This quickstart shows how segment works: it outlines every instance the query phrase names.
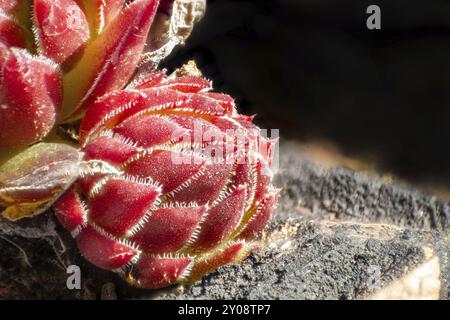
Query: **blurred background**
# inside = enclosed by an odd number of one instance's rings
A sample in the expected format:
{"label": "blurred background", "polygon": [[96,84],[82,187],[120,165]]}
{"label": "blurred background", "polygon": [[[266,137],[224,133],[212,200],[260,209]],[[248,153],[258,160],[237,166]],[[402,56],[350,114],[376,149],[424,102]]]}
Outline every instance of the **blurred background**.
{"label": "blurred background", "polygon": [[[213,80],[217,90],[224,91],[237,98],[240,111],[247,114],[257,114],[256,122],[264,128],[279,128],[282,139],[299,141],[305,144],[316,144],[338,150],[339,154],[365,163],[379,172],[387,173],[420,185],[450,189],[450,1],[438,0],[387,0],[383,1],[347,0],[288,0],[254,1],[210,0],[206,16],[197,27],[186,46],[174,52],[163,64],[171,71],[189,59],[194,59],[207,77]],[[373,3],[381,7],[381,30],[368,30],[366,8]]]}

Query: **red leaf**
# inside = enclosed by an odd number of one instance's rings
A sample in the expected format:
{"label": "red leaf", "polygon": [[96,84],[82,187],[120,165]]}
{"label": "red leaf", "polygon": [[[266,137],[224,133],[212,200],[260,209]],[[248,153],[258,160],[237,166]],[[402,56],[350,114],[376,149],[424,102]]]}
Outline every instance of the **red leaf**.
{"label": "red leaf", "polygon": [[279,190],[273,190],[259,203],[255,209],[254,215],[249,220],[239,236],[239,238],[250,240],[257,238],[263,230],[267,224],[272,214],[272,212],[277,202],[279,195]]}
{"label": "red leaf", "polygon": [[[195,175],[199,173],[204,163],[195,163],[195,161],[185,164],[178,163],[174,160],[177,155],[175,152],[164,150],[156,150],[156,151],[139,156],[136,161],[132,161],[126,164],[124,169],[126,173],[144,178],[148,177],[162,185],[163,191],[164,193],[171,192],[186,182]],[[181,202],[187,202],[196,201],[191,196],[187,196],[185,201],[176,199]]]}
{"label": "red leaf", "polygon": [[136,234],[130,239],[137,243],[146,252],[156,254],[171,253],[181,249],[192,236],[206,210],[204,206],[197,207],[193,206],[181,207],[174,206],[174,207],[161,208],[152,213],[148,220]]}
{"label": "red leaf", "polygon": [[34,15],[39,46],[43,54],[51,58],[60,65],[84,47],[89,38],[89,26],[84,13],[75,0],[34,0]]}
{"label": "red leaf", "polygon": [[203,251],[214,247],[226,239],[233,231],[241,219],[244,213],[244,208],[246,197],[246,188],[239,188],[231,192],[231,194],[213,207],[209,209],[207,217],[202,226],[198,239],[193,246],[194,250],[199,249]]}
{"label": "red leaf", "polygon": [[0,44],[0,135],[0,147],[29,144],[40,140],[52,129],[56,116],[60,109],[62,97],[62,89],[60,72],[55,64],[43,58],[30,56],[25,50],[14,49],[8,50]]}
{"label": "red leaf", "polygon": [[125,244],[119,242],[107,235],[99,233],[97,230],[90,226],[88,226],[82,230],[76,237],[79,250],[84,257],[93,264],[100,268],[107,269],[116,269],[121,267],[132,260],[132,259],[138,255],[138,251],[135,249]]}
{"label": "red leaf", "polygon": [[118,166],[137,153],[137,149],[122,141],[111,137],[102,136],[97,138],[87,145],[84,151],[86,160],[96,159],[106,161],[113,165],[117,165]]}
{"label": "red leaf", "polygon": [[123,235],[143,218],[157,200],[160,194],[160,190],[156,186],[149,183],[134,181],[130,178],[114,177],[110,178],[106,177],[106,181],[102,183],[94,197],[90,199],[89,206],[90,217],[95,223],[103,228],[110,233],[120,236]]}
{"label": "red leaf", "polygon": [[140,259],[135,267],[139,277],[136,282],[137,285],[144,288],[151,289],[166,287],[177,282],[186,270],[188,269],[192,262],[193,258],[164,258],[148,256],[145,256]]}
{"label": "red leaf", "polygon": [[133,115],[146,111],[158,114],[165,110],[170,110],[185,103],[188,99],[187,95],[171,90],[146,89],[141,91],[133,90],[128,90],[116,91],[106,95],[99,99],[93,104],[89,108],[80,126],[80,142],[83,146],[87,139],[93,137],[97,131],[103,130],[107,128],[111,128]]}
{"label": "red leaf", "polygon": [[244,242],[236,242],[229,244],[222,250],[213,252],[197,262],[194,266],[189,274],[186,278],[187,283],[193,283],[199,279],[205,274],[213,271],[217,269],[218,267],[223,265],[237,262],[248,255],[248,254],[253,248],[253,244],[248,244]]}
{"label": "red leaf", "polygon": [[63,226],[70,231],[73,231],[84,223],[86,222],[87,214],[84,209],[79,195],[77,192],[75,187],[73,187],[63,194],[53,206],[54,211],[58,219]]}
{"label": "red leaf", "polygon": [[169,118],[165,118],[154,116],[145,116],[137,118],[133,118],[128,121],[123,122],[114,128],[114,132],[119,134],[125,138],[130,139],[141,147],[148,148],[160,144],[165,144],[171,141],[178,140],[185,135],[188,134],[188,130],[183,128]]}
{"label": "red leaf", "polygon": [[[80,119],[86,111],[87,107],[99,97],[113,90],[120,89],[126,85],[134,73],[146,41],[146,36],[150,28],[160,0],[136,0],[123,10],[94,41],[85,51],[83,57],[74,69],[65,76],[66,97],[64,106],[69,114],[65,121]],[[78,80],[83,79],[83,84]]]}
{"label": "red leaf", "polygon": [[0,42],[3,42],[7,46],[12,47],[16,47],[25,48],[27,45],[26,39],[24,35],[24,31],[16,22],[13,18],[5,14],[0,11]]}

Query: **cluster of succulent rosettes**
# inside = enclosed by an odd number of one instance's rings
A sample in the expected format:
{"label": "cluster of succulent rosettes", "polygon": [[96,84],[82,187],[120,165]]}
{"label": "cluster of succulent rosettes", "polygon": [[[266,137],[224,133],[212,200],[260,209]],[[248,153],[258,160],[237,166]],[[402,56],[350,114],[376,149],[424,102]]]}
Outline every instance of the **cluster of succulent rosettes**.
{"label": "cluster of succulent rosettes", "polygon": [[191,283],[219,266],[241,260],[252,250],[269,219],[280,192],[272,186],[271,162],[276,142],[261,136],[260,129],[252,123],[252,118],[238,114],[232,98],[223,94],[210,92],[210,82],[196,76],[165,77],[164,73],[155,73],[143,77],[128,88],[105,95],[90,106],[81,124],[80,134],[85,160],[103,162],[107,171],[84,175],[77,184],[60,198],[54,207],[57,217],[76,239],[80,252],[88,261],[101,268],[118,271],[133,285],[144,288],[158,288],[181,282]]}
{"label": "cluster of succulent rosettes", "polygon": [[194,25],[203,16],[207,0],[0,0],[0,214],[7,219],[16,220],[36,215],[46,210],[77,176],[80,155],[76,141],[78,124],[88,108],[95,100],[113,91],[125,88],[137,75],[156,70],[160,60],[169,54],[175,45],[182,43],[189,35]]}
{"label": "cluster of succulent rosettes", "polygon": [[204,8],[204,0],[60,0],[0,0],[0,147],[12,147],[34,143],[43,139],[51,130],[56,122],[66,123],[81,119],[87,108],[91,104],[99,97],[114,90],[121,89],[128,84],[135,73],[138,66],[149,61],[156,65],[159,60],[169,53],[173,46],[188,36],[193,24]]}
{"label": "cluster of succulent rosettes", "polygon": [[[83,256],[98,267],[119,272],[133,285],[145,288],[160,288],[179,282],[192,282],[221,265],[241,260],[255,247],[277,201],[279,191],[272,186],[271,164],[276,142],[262,136],[259,128],[253,124],[253,117],[238,115],[233,99],[227,95],[211,92],[211,82],[190,73],[183,76],[166,76],[164,72],[154,72],[159,61],[188,36],[194,24],[205,10],[205,0],[0,0],[0,163],[7,159],[0,167],[0,207],[2,216],[13,221],[43,212],[62,194],[53,207],[58,219],[73,235]],[[80,121],[78,146],[70,146],[52,130],[56,124],[67,124],[76,130]]]}

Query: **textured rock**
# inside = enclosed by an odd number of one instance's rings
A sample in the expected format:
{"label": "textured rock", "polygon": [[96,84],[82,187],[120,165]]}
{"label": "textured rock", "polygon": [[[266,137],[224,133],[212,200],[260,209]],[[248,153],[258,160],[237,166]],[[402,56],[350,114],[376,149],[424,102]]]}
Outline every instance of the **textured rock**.
{"label": "textured rock", "polygon": [[[287,240],[253,256],[241,265],[222,268],[218,274],[207,279],[200,285],[192,288],[178,298],[236,299],[350,299],[361,298],[383,286],[403,274],[405,268],[416,266],[424,259],[423,250],[418,245],[417,238],[403,241],[404,232],[384,226],[390,238],[378,238],[378,234],[370,234],[369,227],[359,224],[338,224],[327,221],[291,222],[284,226],[296,229],[291,240]],[[163,298],[175,298],[177,295],[168,295]]]}

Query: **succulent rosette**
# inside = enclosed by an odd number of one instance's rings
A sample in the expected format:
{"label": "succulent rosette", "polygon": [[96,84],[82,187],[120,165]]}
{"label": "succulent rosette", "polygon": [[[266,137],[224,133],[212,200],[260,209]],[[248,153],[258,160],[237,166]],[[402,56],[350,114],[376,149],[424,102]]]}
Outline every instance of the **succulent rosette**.
{"label": "succulent rosette", "polygon": [[[156,0],[0,0],[0,149],[3,157],[10,158],[0,168],[0,206],[4,207],[3,217],[14,220],[35,215],[48,209],[52,205],[58,219],[76,240],[80,253],[97,267],[118,272],[132,285],[144,288],[159,288],[178,283],[192,283],[219,266],[241,260],[255,248],[277,202],[279,191],[272,184],[272,161],[276,148],[276,141],[264,138],[251,117],[237,113],[234,100],[228,95],[213,92],[211,82],[192,72],[180,72],[169,75],[155,70],[159,61],[188,36],[193,26],[205,9],[205,0],[160,1]],[[60,124],[74,129],[76,142],[69,143],[55,133]]]}
{"label": "succulent rosette", "polygon": [[233,100],[227,95],[209,92],[211,84],[203,78],[189,76],[166,78],[163,73],[156,73],[143,78],[128,89],[110,93],[97,100],[89,109],[81,124],[80,134],[85,160],[103,161],[115,169],[105,173],[86,174],[71,190],[63,195],[55,206],[56,214],[64,226],[72,232],[83,256],[100,268],[118,270],[134,285],[146,288],[158,288],[182,281],[191,282],[220,265],[240,260],[248,254],[255,244],[253,240],[259,236],[270,216],[279,192],[271,185],[272,175],[270,168],[276,142],[262,137],[259,129],[252,122],[252,118],[237,113]]}

